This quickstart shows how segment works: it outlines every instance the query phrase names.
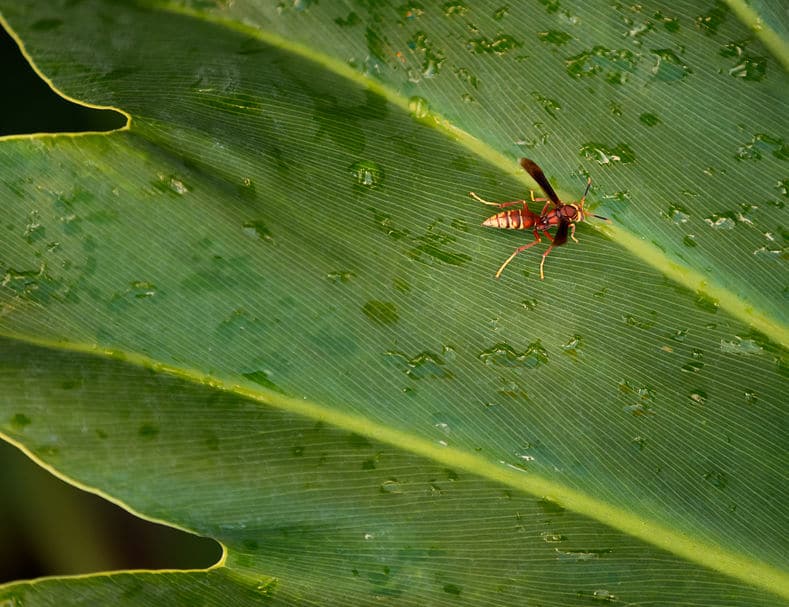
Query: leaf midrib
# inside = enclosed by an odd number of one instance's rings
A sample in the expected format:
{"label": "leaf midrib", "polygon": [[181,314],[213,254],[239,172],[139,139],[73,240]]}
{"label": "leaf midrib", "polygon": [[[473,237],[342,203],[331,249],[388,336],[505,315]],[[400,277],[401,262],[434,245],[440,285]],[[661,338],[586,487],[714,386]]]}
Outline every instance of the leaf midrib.
{"label": "leaf midrib", "polygon": [[[679,531],[642,518],[630,512],[545,478],[538,474],[515,469],[505,464],[495,464],[477,455],[455,448],[442,446],[404,431],[382,425],[356,414],[342,412],[306,399],[289,397],[263,388],[252,389],[233,380],[215,377],[192,368],[172,366],[133,352],[127,352],[122,363],[147,369],[199,385],[208,387],[333,426],[392,446],[399,449],[540,498],[548,498],[566,508],[689,561],[785,598],[789,600],[789,574],[767,563],[739,555],[718,545],[695,539]],[[117,359],[119,351],[97,349],[94,345],[38,339],[23,335],[5,333],[7,337],[41,347],[78,354]],[[84,489],[101,495],[128,510],[129,506],[118,499],[57,473],[59,477]],[[168,521],[156,521],[171,525]]]}

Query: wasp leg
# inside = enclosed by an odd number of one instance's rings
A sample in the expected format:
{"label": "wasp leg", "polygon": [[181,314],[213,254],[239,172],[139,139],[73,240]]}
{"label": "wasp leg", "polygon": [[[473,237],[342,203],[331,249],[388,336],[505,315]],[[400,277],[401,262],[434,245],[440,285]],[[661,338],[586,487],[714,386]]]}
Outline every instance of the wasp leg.
{"label": "wasp leg", "polygon": [[576,224],[571,222],[570,227],[570,235],[573,241],[577,243],[579,242],[575,236],[575,232]]}
{"label": "wasp leg", "polygon": [[534,232],[535,240],[529,244],[518,247],[502,265],[497,272],[495,276],[498,279],[506,267],[514,258],[517,254],[541,242],[540,234],[535,230]]}
{"label": "wasp leg", "polygon": [[536,202],[544,202],[549,200],[550,199],[544,198],[535,198],[534,193],[534,191],[530,190],[530,195],[531,201]]}
{"label": "wasp leg", "polygon": [[488,201],[483,199],[473,192],[469,192],[469,195],[477,201],[490,206],[495,206],[500,208],[504,208],[512,206],[522,205],[527,208],[527,204],[525,200],[521,200],[506,202],[501,203]]}

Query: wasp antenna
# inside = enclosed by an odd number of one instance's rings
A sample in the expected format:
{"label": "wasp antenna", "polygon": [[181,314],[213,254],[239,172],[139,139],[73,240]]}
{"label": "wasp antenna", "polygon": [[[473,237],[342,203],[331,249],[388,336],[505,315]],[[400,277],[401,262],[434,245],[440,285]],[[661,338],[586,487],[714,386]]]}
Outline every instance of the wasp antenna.
{"label": "wasp antenna", "polygon": [[594,214],[592,214],[592,216],[598,219],[611,223],[611,221],[609,218],[601,216]]}
{"label": "wasp antenna", "polygon": [[588,177],[586,188],[582,197],[580,201],[580,205],[583,206],[585,199],[588,194],[590,190],[591,184],[592,182],[591,177]]}

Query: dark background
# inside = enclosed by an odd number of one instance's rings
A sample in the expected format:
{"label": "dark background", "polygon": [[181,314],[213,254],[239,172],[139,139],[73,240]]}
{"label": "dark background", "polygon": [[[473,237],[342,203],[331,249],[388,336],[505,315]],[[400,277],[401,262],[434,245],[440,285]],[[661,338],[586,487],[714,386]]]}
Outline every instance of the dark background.
{"label": "dark background", "polygon": [[[221,558],[221,549],[217,542],[139,519],[117,506],[67,484],[40,467],[15,447],[0,440],[0,583],[43,576],[75,574],[124,569],[189,569],[209,567]],[[6,82],[0,97],[0,136],[38,133],[96,131],[114,130],[125,125],[125,117],[116,111],[85,108],[61,98],[34,72],[9,34],[0,26],[0,82]]]}

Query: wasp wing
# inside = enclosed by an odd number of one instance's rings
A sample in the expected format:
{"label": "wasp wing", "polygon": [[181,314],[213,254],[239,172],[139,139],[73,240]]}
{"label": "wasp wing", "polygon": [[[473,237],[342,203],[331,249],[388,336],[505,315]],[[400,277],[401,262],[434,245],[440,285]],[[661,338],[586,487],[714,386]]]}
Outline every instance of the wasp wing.
{"label": "wasp wing", "polygon": [[520,164],[540,186],[551,202],[558,207],[563,205],[556,193],[548,181],[540,167],[534,162],[527,158],[520,158]]}
{"label": "wasp wing", "polygon": [[558,225],[557,231],[553,239],[553,246],[559,246],[565,244],[567,241],[570,223],[567,219],[562,219]]}

